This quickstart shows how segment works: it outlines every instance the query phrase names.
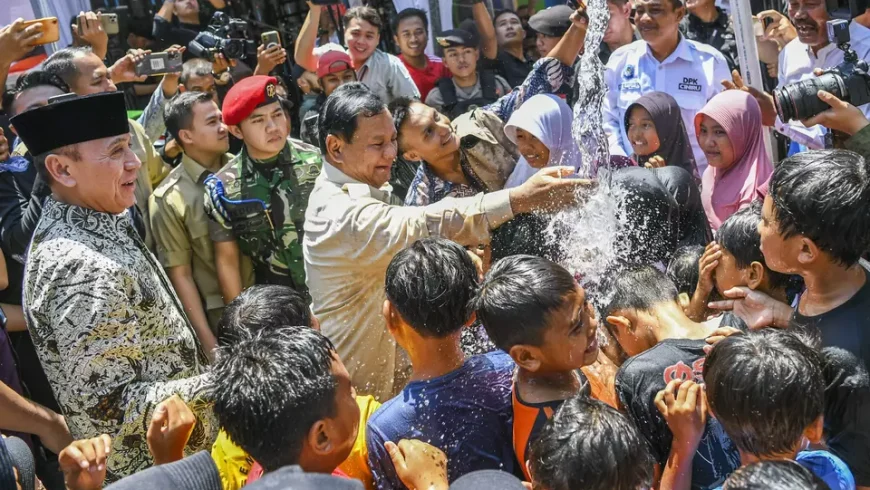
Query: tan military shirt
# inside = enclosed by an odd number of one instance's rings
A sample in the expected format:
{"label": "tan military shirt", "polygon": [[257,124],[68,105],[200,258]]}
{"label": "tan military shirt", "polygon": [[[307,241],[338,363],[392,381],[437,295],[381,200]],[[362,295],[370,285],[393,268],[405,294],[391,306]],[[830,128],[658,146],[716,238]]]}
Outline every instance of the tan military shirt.
{"label": "tan military shirt", "polygon": [[[207,312],[222,309],[224,304],[218,282],[213,243],[209,236],[209,219],[204,208],[205,178],[212,173],[184,154],[181,164],[170,172],[168,177],[154,190],[149,204],[151,227],[156,241],[157,255],[162,266],[167,269],[178,266],[191,265],[194,280]],[[253,270],[249,257],[241,256],[242,287],[246,288],[254,284]],[[228,163],[233,156],[227,153],[222,159],[221,168]],[[211,324],[219,315],[210,314],[209,319]]]}
{"label": "tan military shirt", "polygon": [[490,242],[490,231],[513,217],[507,190],[458,199],[447,198],[429,206],[403,207],[400,200],[392,196],[389,184],[379,189],[356,181],[325,161],[309,200],[304,228],[303,249],[305,269],[314,314],[320,322],[322,331],[335,345],[350,373],[355,386],[361,393],[374,395],[384,402],[402,389],[409,373],[406,355],[399,350],[385,326],[382,309],[385,298],[384,285],[386,269],[395,254],[417,240],[429,236],[443,236],[464,245],[476,245]]}
{"label": "tan military shirt", "polygon": [[141,162],[141,166],[138,172],[135,191],[136,203],[136,208],[143,220],[146,230],[145,244],[152,252],[155,248],[155,243],[148,212],[150,196],[153,190],[169,173],[169,168],[162,159],[154,148],[151,140],[147,136],[143,127],[137,122],[129,120],[131,138],[130,145],[131,149]]}

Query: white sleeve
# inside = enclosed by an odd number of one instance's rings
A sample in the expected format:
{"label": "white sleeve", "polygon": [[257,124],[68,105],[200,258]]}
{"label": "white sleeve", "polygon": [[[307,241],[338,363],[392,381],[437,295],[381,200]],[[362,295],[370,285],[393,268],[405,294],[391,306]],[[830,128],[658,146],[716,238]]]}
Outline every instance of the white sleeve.
{"label": "white sleeve", "polygon": [[618,98],[619,94],[618,79],[619,75],[616,70],[616,65],[611,58],[611,62],[607,64],[604,76],[604,81],[608,89],[607,95],[604,100],[602,107],[603,117],[603,127],[608,139],[608,145],[611,156],[626,156],[626,153],[622,147],[621,142],[621,128],[622,124],[620,111],[618,105]]}
{"label": "white sleeve", "polygon": [[792,121],[785,123],[777,116],[774,126],[776,131],[786,136],[796,143],[803,145],[810,149],[823,149],[825,145],[825,137],[826,131],[824,127],[820,125],[808,128],[799,121]]}

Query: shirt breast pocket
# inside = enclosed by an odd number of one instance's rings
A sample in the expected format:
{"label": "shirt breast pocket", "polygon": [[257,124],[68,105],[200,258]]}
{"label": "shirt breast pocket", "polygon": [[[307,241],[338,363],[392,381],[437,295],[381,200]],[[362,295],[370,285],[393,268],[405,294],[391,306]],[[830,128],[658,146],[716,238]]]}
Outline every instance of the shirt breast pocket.
{"label": "shirt breast pocket", "polygon": [[619,87],[619,92],[617,96],[617,105],[621,113],[623,113],[628,110],[628,108],[640,98],[642,94],[640,81],[635,79],[622,82]]}

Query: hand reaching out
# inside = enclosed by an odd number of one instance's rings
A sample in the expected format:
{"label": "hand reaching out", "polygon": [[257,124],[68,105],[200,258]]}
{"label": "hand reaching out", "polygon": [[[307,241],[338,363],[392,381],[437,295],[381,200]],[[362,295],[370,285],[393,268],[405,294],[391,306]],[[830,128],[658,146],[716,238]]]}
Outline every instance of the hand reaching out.
{"label": "hand reaching out", "polygon": [[827,91],[820,90],[816,96],[831,107],[811,118],[801,121],[807,127],[811,127],[819,124],[830,129],[840,131],[849,135],[853,135],[865,127],[870,123],[862,111],[853,105],[843,101]]}
{"label": "hand reaching out", "polygon": [[96,438],[75,441],[61,451],[58,457],[59,466],[64,475],[64,479],[68,490],[98,490],[102,488],[106,473],[106,462],[111,450],[111,437],[104,434]]}
{"label": "hand reaching out", "polygon": [[652,157],[644,164],[645,168],[653,169],[656,168],[661,168],[666,166],[666,161],[660,156],[656,155]]}
{"label": "hand reaching out", "polygon": [[774,126],[777,115],[775,106],[773,96],[756,88],[745,85],[741,75],[737,70],[732,70],[732,80],[723,80],[722,83],[726,90],[742,90],[753,96],[759,104],[762,114],[762,124],[766,126]]}
{"label": "hand reaching out", "polygon": [[146,437],[148,446],[156,465],[165,464],[183,459],[183,451],[193,430],[196,423],[196,417],[183,400],[178,395],[174,395],[156,406]]}
{"label": "hand reaching out", "polygon": [[708,304],[708,308],[724,311],[731,311],[746,322],[750,329],[757,329],[769,326],[786,328],[793,312],[789,306],[776,300],[761,292],[753,290],[747,287],[735,287],[722,293],[726,300],[712,302]]}
{"label": "hand reaching out", "polygon": [[694,454],[703,435],[707,418],[706,399],[706,393],[702,385],[697,384],[690,380],[671,380],[664,390],[659,391],[655,398],[655,405],[666,421],[673,435],[673,441],[674,449],[682,451],[687,455]]}
{"label": "hand reaching out", "polygon": [[397,444],[387,441],[385,447],[389,454],[399,477],[403,484],[411,490],[442,490],[448,488],[447,471],[447,459],[442,450],[418,440],[402,440]]}

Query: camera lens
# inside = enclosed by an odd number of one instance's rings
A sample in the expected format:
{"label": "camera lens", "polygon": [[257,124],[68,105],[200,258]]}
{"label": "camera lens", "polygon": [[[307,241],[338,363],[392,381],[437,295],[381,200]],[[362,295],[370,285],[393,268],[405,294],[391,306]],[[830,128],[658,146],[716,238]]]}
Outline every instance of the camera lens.
{"label": "camera lens", "polygon": [[844,81],[838,73],[830,72],[819,76],[788,85],[774,91],[774,100],[777,112],[782,121],[799,120],[809,118],[827,110],[830,106],[818,98],[818,90],[824,90],[845,101],[849,100]]}
{"label": "camera lens", "polygon": [[222,44],[221,49],[224,54],[227,58],[234,59],[239,59],[243,57],[244,53],[244,46],[241,40],[235,39],[229,39],[227,40],[222,40]]}

